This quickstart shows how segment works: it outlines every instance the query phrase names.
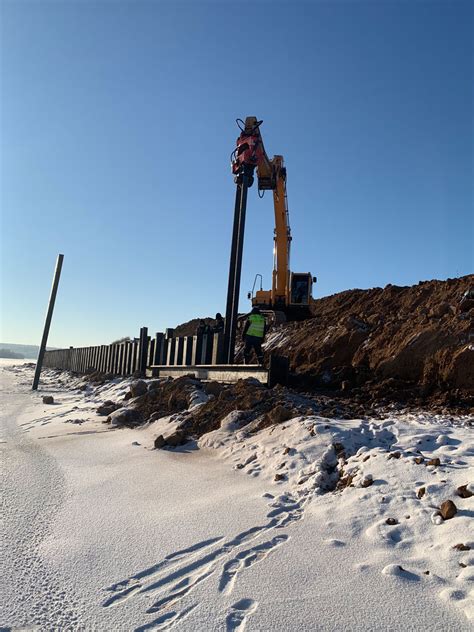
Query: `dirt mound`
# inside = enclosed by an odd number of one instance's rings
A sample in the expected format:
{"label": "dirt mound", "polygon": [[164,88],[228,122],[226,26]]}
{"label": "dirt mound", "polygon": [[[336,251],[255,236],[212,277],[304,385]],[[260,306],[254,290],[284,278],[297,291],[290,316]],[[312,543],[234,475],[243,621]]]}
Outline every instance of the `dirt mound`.
{"label": "dirt mound", "polygon": [[[149,386],[146,393],[131,400],[129,405],[140,414],[143,421],[149,421],[177,413],[181,413],[183,420],[183,427],[188,433],[198,436],[219,427],[220,422],[226,415],[234,410],[248,411],[248,421],[252,420],[258,416],[272,410],[276,403],[282,403],[285,399],[277,395],[276,389],[270,390],[255,381],[247,380],[241,380],[235,384],[226,386],[215,382],[203,383],[199,380],[188,376],[184,376],[173,380],[159,380]],[[190,410],[189,405],[201,401],[202,405]]]}
{"label": "dirt mound", "polygon": [[215,394],[208,402],[193,412],[189,422],[188,429],[190,433],[200,436],[205,433],[218,428],[221,421],[226,415],[235,410],[248,411],[248,421],[252,420],[258,416],[267,412],[272,408],[272,401],[271,392],[260,384],[249,380],[240,380],[235,384],[222,387],[218,393],[213,389]]}
{"label": "dirt mound", "polygon": [[[157,380],[149,384],[146,393],[129,401],[130,409],[134,411],[133,425],[155,420],[165,416],[180,414],[180,431],[190,436],[198,437],[219,427],[223,419],[230,413],[237,410],[242,412],[242,424],[246,425],[258,419],[258,429],[281,423],[298,416],[318,415],[330,418],[357,418],[366,415],[369,409],[374,417],[380,413],[375,405],[352,398],[347,400],[331,398],[325,395],[309,393],[299,393],[289,388],[278,385],[270,389],[253,379],[241,380],[234,384],[225,385],[217,382],[203,382],[191,377],[186,376],[173,380]],[[201,405],[189,409],[189,405],[197,402]]]}
{"label": "dirt mound", "polygon": [[187,409],[191,402],[191,394],[197,389],[201,389],[201,384],[199,381],[187,376],[183,376],[174,380],[170,379],[151,382],[146,393],[130,401],[130,405],[141,414],[144,420],[149,420],[154,413],[156,418],[162,417],[180,412]]}
{"label": "dirt mound", "polygon": [[215,323],[215,319],[208,317],[204,317],[202,318],[196,318],[191,320],[187,322],[176,326],[174,330],[174,336],[178,337],[187,336],[191,336],[195,335],[199,324],[202,319],[205,324],[212,327]]}
{"label": "dirt mound", "polygon": [[474,309],[465,310],[460,307],[460,300],[464,292],[474,285],[474,275],[442,281],[427,281],[411,287],[389,286],[367,290],[350,290],[315,301],[312,318],[303,322],[286,324],[274,330],[268,337],[266,350],[289,356],[292,371],[308,386],[314,386],[350,389],[370,386],[407,392],[407,398],[414,394],[409,392],[412,387],[425,396],[449,391],[459,397],[473,397],[474,390]]}

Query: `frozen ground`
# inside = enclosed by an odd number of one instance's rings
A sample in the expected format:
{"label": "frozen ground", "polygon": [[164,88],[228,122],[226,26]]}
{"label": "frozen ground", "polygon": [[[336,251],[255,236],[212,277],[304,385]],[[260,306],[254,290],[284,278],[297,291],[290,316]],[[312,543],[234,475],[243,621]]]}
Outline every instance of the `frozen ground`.
{"label": "frozen ground", "polygon": [[[176,421],[165,419],[138,429],[110,429],[94,411],[105,399],[120,400],[127,389],[126,380],[78,391],[82,381],[46,371],[38,394],[31,393],[32,366],[1,362],[1,429],[3,516],[0,629],[121,630],[251,631],[308,630],[471,630],[474,622],[474,497],[460,499],[455,488],[473,483],[474,446],[471,420],[402,415],[381,420],[329,420],[318,417],[298,418],[253,434],[243,426],[238,411],[226,419],[221,429],[177,450],[151,450],[154,437]],[[444,522],[435,511],[446,498],[454,501],[459,512]],[[353,486],[328,492],[340,476],[351,477]],[[56,404],[42,405],[43,394],[53,394]],[[438,456],[441,466],[427,466],[425,462]]]}

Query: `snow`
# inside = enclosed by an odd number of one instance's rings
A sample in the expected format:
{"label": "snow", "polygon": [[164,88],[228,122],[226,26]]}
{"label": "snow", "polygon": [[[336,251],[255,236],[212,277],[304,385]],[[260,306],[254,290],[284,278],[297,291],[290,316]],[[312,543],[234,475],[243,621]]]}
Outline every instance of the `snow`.
{"label": "snow", "polygon": [[[45,370],[38,394],[30,391],[33,368],[18,364],[1,369],[3,474],[6,508],[5,513],[2,600],[5,605],[0,624],[8,627],[35,626],[39,629],[176,630],[370,630],[395,629],[470,630],[474,619],[474,498],[460,498],[455,492],[459,485],[474,489],[472,419],[398,413],[379,419],[331,420],[316,416],[299,417],[260,431],[255,423],[246,426],[239,410],[225,417],[219,429],[177,449],[152,450],[154,437],[179,427],[184,415],[171,415],[133,430],[108,427],[94,411],[104,400],[120,401],[129,388],[129,379],[83,388],[84,379],[60,374]],[[445,499],[454,500],[458,510],[453,519],[443,520],[436,511]],[[190,407],[205,403],[198,388],[190,399]],[[352,477],[351,487],[333,489],[341,477]],[[44,394],[54,395],[54,405],[42,404]],[[425,466],[427,460],[439,457],[441,466]]]}

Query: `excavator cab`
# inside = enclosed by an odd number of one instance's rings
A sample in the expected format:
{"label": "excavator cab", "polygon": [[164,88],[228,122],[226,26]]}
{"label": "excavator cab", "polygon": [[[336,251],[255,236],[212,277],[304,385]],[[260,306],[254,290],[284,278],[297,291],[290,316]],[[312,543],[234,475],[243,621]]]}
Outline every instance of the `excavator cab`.
{"label": "excavator cab", "polygon": [[[313,284],[318,280],[310,274],[312,273],[290,273],[290,278],[288,292],[288,297],[282,296],[272,296],[272,291],[266,291],[262,289],[262,275],[257,274],[254,281],[252,291],[248,292],[248,299],[251,300],[252,307],[259,307],[262,311],[270,324],[279,324],[288,320],[301,320],[309,317],[311,313],[310,308],[313,301],[312,294]],[[260,289],[255,290],[257,278],[260,278]]]}
{"label": "excavator cab", "polygon": [[289,304],[293,306],[309,306],[312,295],[312,288],[313,278],[310,273],[291,273],[290,280],[290,289]]}

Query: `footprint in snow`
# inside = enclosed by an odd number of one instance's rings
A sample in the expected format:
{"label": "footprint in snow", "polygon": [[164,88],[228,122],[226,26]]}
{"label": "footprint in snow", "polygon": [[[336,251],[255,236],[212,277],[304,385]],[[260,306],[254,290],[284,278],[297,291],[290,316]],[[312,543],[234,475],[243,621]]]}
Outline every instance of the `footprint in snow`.
{"label": "footprint in snow", "polygon": [[227,595],[232,592],[237,576],[243,570],[248,568],[254,564],[263,560],[276,548],[288,540],[288,535],[281,535],[273,538],[273,539],[246,550],[242,551],[224,565],[223,571],[220,580],[219,591]]}
{"label": "footprint in snow", "polygon": [[199,604],[193,604],[193,605],[180,612],[174,612],[176,611],[169,612],[146,624],[135,628],[134,632],[156,632],[169,629],[188,616]]}
{"label": "footprint in snow", "polygon": [[461,608],[468,620],[474,620],[474,590],[470,590],[469,593],[463,590],[452,588],[446,588],[438,594],[445,601]]}
{"label": "footprint in snow", "polygon": [[[266,496],[272,500],[271,509],[267,516],[267,522],[244,531],[226,541],[221,536],[199,542],[192,546],[170,554],[157,563],[105,588],[108,595],[102,603],[103,607],[117,606],[132,598],[155,597],[154,602],[144,603],[147,614],[159,615],[154,620],[136,628],[135,632],[144,632],[154,630],[166,630],[172,628],[190,614],[198,604],[179,610],[178,606],[202,583],[211,578],[218,570],[218,565],[223,564],[221,573],[219,591],[227,596],[232,592],[237,576],[248,567],[265,559],[271,552],[289,539],[287,534],[279,534],[271,539],[240,552],[235,550],[243,545],[259,538],[270,531],[284,528],[288,525],[303,518],[305,507],[311,497],[311,492],[294,497],[290,495],[282,495],[276,499],[271,493]],[[243,599],[233,605],[226,618],[226,631],[231,632],[243,632],[248,616],[254,612],[258,603],[250,599]]]}
{"label": "footprint in snow", "polygon": [[243,632],[245,629],[248,616],[255,612],[259,603],[251,599],[241,599],[232,606],[230,611],[226,618],[226,632]]}
{"label": "footprint in snow", "polygon": [[347,544],[345,542],[340,540],[334,539],[328,539],[323,542],[326,544],[326,545],[334,547],[343,547]]}

